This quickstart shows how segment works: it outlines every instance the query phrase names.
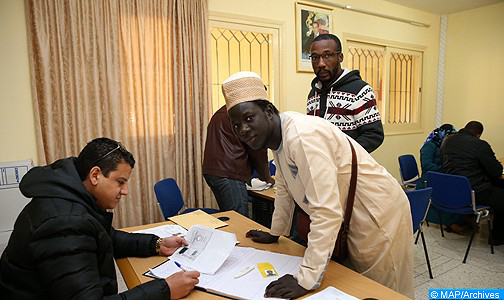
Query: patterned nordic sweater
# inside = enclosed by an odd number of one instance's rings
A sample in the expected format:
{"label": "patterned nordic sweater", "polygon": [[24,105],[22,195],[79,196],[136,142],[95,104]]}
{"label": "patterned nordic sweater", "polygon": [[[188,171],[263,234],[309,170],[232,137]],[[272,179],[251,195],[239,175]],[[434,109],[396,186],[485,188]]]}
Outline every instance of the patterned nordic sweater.
{"label": "patterned nordic sweater", "polygon": [[330,85],[323,89],[320,81],[316,77],[312,82],[312,88],[309,94],[307,102],[307,114],[312,115],[319,116],[331,122],[348,135],[354,139],[370,153],[379,147],[382,143],[384,138],[384,134],[380,116],[377,106],[374,92],[370,85],[362,80],[358,70],[350,71],[349,72],[346,68],[340,78]]}

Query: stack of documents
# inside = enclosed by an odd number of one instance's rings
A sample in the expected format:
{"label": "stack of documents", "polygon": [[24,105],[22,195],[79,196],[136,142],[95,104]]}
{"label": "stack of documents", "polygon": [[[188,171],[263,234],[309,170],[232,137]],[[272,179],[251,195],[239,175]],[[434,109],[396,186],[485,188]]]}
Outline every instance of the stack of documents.
{"label": "stack of documents", "polygon": [[[273,299],[271,298],[264,298],[265,288],[272,282],[287,274],[296,274],[302,261],[302,257],[292,256],[284,254],[276,253],[244,247],[234,247],[231,254],[218,270],[213,275],[205,274],[201,274],[197,287],[203,288],[209,292],[228,297],[239,299]],[[165,278],[181,270],[174,263],[176,260],[170,257],[170,260],[152,269],[143,275],[158,278]],[[256,265],[268,263],[273,266],[277,274],[270,277],[264,277]],[[248,267],[253,267],[251,271],[244,273],[243,271],[251,268]],[[243,274],[242,276],[235,276]]]}

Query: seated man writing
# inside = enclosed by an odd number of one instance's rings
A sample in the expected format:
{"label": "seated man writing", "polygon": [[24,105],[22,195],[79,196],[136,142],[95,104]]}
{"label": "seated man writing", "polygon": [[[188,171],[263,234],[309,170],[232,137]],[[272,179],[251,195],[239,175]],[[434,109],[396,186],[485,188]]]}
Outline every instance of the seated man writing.
{"label": "seated man writing", "polygon": [[[319,287],[329,263],[344,216],[352,173],[358,173],[351,220],[349,225],[347,262],[356,271],[409,297],[413,298],[413,238],[410,208],[407,198],[397,181],[371,157],[365,149],[327,120],[292,112],[280,113],[269,101],[261,79],[257,74],[250,72],[240,72],[227,79],[222,86],[232,126],[239,139],[255,150],[268,148],[273,150],[275,162],[277,167],[275,205],[270,233],[259,231],[252,231],[246,234],[258,243],[275,243],[281,235],[289,234],[296,203],[310,218],[307,248],[298,274],[284,276],[267,287],[265,296],[287,298],[298,297]],[[352,172],[352,157],[356,156],[357,172]]]}
{"label": "seated man writing", "polygon": [[173,237],[161,239],[155,235],[128,233],[113,229],[112,224],[112,214],[105,210],[115,208],[122,196],[128,194],[128,180],[135,163],[133,156],[119,143],[106,137],[93,140],[86,145],[77,158],[73,157],[59,160],[47,166],[33,168],[24,176],[20,184],[20,190],[26,197],[33,198],[17,218],[8,245],[1,258],[0,294],[5,299],[177,299],[186,296],[198,282],[199,272],[180,272],[162,280],[154,280],[140,285],[119,295],[113,257],[139,256],[143,257],[158,255],[169,256],[179,247],[188,243],[181,237]]}

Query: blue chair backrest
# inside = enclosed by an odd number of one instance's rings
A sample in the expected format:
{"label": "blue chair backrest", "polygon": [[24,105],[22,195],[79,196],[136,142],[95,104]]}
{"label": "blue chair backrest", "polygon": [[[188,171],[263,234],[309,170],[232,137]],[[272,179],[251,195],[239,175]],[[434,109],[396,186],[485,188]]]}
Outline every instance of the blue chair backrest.
{"label": "blue chair backrest", "polygon": [[165,219],[174,216],[183,208],[184,202],[182,197],[181,192],[176,182],[173,178],[167,178],[157,182],[154,186],[154,190],[159,204],[164,215]]}
{"label": "blue chair backrest", "polygon": [[426,216],[427,210],[429,205],[429,201],[433,190],[430,186],[429,188],[414,190],[410,190],[406,191],[406,194],[410,203],[411,213],[412,214],[413,232],[417,231],[419,227],[421,222],[423,221]]}
{"label": "blue chair backrest", "polygon": [[472,189],[469,180],[464,176],[447,174],[431,171],[427,172],[427,186],[433,187],[432,200],[436,205],[452,209],[457,208],[472,207]]}
{"label": "blue chair backrest", "polygon": [[269,164],[270,174],[272,176],[274,176],[276,173],[276,165],[274,164],[274,160],[270,160]]}
{"label": "blue chair backrest", "polygon": [[409,154],[405,154],[407,155],[402,155],[398,157],[401,174],[404,181],[407,181],[417,176],[419,176],[418,166],[416,161],[413,155]]}

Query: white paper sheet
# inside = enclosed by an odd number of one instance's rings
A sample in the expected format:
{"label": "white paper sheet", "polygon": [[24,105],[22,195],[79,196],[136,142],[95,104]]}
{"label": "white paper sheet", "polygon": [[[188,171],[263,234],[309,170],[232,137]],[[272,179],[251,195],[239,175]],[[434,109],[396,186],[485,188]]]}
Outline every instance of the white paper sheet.
{"label": "white paper sheet", "polygon": [[133,232],[136,233],[154,234],[161,238],[171,237],[172,236],[176,236],[185,237],[188,231],[186,229],[179,225],[162,225],[160,226],[154,227],[142,230],[138,230]]}
{"label": "white paper sheet", "polygon": [[169,258],[184,266],[198,271],[205,274],[213,275],[222,265],[229,256],[236,245],[236,235],[233,233],[229,233],[221,230],[215,229],[200,225],[195,225],[190,228],[185,238],[189,244],[188,246],[180,248]]}
{"label": "white paper sheet", "polygon": [[271,187],[271,183],[268,183],[264,181],[262,181],[256,178],[252,178],[251,182],[251,186],[250,187],[247,183],[246,186],[247,190],[255,190],[260,191],[265,190]]}
{"label": "white paper sheet", "polygon": [[338,289],[332,286],[330,286],[325,289],[321,291],[306,298],[304,299],[307,300],[357,300],[359,299],[355,297],[345,293]]}

